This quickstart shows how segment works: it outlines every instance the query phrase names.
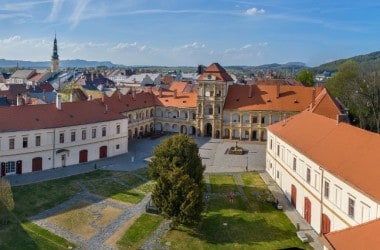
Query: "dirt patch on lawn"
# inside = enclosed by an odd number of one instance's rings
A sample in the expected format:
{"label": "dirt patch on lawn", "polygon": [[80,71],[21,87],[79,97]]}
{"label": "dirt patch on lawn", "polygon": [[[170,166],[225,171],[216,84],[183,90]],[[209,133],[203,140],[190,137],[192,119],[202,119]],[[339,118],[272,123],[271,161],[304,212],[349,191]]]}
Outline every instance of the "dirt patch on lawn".
{"label": "dirt patch on lawn", "polygon": [[131,225],[133,225],[136,220],[140,215],[141,214],[138,214],[130,218],[127,222],[123,224],[123,226],[118,229],[112,236],[107,239],[105,243],[116,248],[117,247],[116,244],[119,239],[123,236],[125,232],[129,229]]}

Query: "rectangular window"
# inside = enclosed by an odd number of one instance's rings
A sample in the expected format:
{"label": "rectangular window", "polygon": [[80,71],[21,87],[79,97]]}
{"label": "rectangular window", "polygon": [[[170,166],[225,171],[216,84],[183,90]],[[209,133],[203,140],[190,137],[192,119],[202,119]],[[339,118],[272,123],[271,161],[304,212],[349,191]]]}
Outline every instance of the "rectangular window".
{"label": "rectangular window", "polygon": [[92,138],[96,138],[96,128],[93,128],[92,131]]}
{"label": "rectangular window", "polygon": [[16,173],[16,166],[15,161],[8,161],[10,162],[6,162],[5,167],[5,173],[8,174],[12,174]]}
{"label": "rectangular window", "polygon": [[120,149],[120,145],[118,143],[116,146],[116,149]]}
{"label": "rectangular window", "polygon": [[261,117],[261,123],[264,124],[265,124],[265,116]]}
{"label": "rectangular window", "polygon": [[106,136],[106,127],[102,127],[102,137]]}
{"label": "rectangular window", "polygon": [[59,141],[60,143],[64,143],[65,139],[64,141],[64,133],[60,133],[59,136]]}
{"label": "rectangular window", "polygon": [[277,145],[277,156],[280,156],[280,145]]}
{"label": "rectangular window", "polygon": [[258,117],[257,116],[253,116],[252,119],[252,123],[257,123],[258,121]]}
{"label": "rectangular window", "polygon": [[27,148],[28,146],[28,138],[27,137],[23,137],[23,148]]}
{"label": "rectangular window", "polygon": [[293,157],[293,170],[296,171],[297,169],[297,158],[295,157]]}
{"label": "rectangular window", "polygon": [[120,134],[120,125],[117,125],[116,128],[116,134]]}
{"label": "rectangular window", "polygon": [[76,139],[76,133],[77,132],[73,131],[71,133],[71,142],[74,142]]}
{"label": "rectangular window", "polygon": [[37,147],[41,145],[41,136],[37,135],[35,138],[35,146]]}
{"label": "rectangular window", "polygon": [[12,150],[15,148],[15,139],[14,138],[10,138],[9,141],[9,149]]}
{"label": "rectangular window", "polygon": [[329,197],[329,190],[330,192],[329,184],[331,184],[327,181],[325,181],[324,190],[324,197],[328,199]]}
{"label": "rectangular window", "polygon": [[340,187],[336,186],[335,185],[336,189],[335,203],[340,209],[341,205],[341,197],[342,189]]}
{"label": "rectangular window", "polygon": [[352,218],[354,218],[355,208],[355,200],[353,198],[349,197],[348,200],[348,215]]}
{"label": "rectangular window", "polygon": [[86,130],[82,130],[82,140],[86,140]]}
{"label": "rectangular window", "polygon": [[309,183],[310,185],[311,177],[311,172],[310,168],[307,168],[306,180],[308,184]]}
{"label": "rectangular window", "polygon": [[272,138],[271,140],[270,138],[270,150],[272,150],[273,142]]}

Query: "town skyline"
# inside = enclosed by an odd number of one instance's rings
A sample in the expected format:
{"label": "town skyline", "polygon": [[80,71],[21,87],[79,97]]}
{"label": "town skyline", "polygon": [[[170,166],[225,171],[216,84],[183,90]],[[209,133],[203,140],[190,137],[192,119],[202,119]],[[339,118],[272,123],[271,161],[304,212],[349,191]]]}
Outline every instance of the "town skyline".
{"label": "town skyline", "polygon": [[277,1],[233,1],[225,0],[216,2],[192,1],[113,1],[111,5],[104,1],[96,0],[75,1],[71,0],[11,1],[6,0],[1,9],[0,18],[5,28],[0,36],[0,57],[6,59],[38,61],[46,61],[50,59],[54,36],[57,35],[60,59],[79,59],[101,61],[110,61],[116,64],[135,65],[193,66],[200,64],[209,64],[217,61],[224,65],[259,65],[271,63],[304,62],[308,66],[314,66],[338,59],[364,54],[379,50],[378,45],[379,35],[377,30],[380,20],[377,16],[380,4],[369,1],[356,2],[352,1],[346,2],[344,7],[337,3],[293,1],[284,3]]}

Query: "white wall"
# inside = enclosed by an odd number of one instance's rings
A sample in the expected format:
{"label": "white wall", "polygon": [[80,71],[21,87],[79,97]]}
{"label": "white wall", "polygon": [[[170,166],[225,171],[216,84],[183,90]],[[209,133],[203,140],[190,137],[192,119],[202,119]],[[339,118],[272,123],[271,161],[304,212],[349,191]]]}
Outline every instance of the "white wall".
{"label": "white wall", "polygon": [[[297,197],[296,210],[304,217],[304,201],[305,197],[309,198],[312,206],[311,225],[315,231],[320,232],[321,224],[321,213],[326,214],[330,220],[330,230],[334,231],[360,224],[379,217],[379,204],[363,192],[346,183],[331,173],[314,162],[301,152],[274,135],[272,132],[268,131],[268,138],[266,158],[266,170],[276,182],[284,192],[289,201],[291,200],[291,185],[295,186],[297,190]],[[349,197],[355,200],[354,213],[353,217],[348,216],[348,201]],[[329,198],[324,197],[325,180],[329,182]],[[307,169],[310,168],[310,181],[307,180]],[[296,158],[296,170],[293,169],[293,158]],[[337,199],[336,189],[341,190],[338,199]]]}

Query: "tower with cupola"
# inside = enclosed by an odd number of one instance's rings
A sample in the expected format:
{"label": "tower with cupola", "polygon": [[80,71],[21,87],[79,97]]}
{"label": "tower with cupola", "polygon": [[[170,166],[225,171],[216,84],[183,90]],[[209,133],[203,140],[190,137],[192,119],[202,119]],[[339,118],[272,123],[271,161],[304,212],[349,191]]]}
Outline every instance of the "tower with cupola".
{"label": "tower with cupola", "polygon": [[223,123],[223,109],[228,90],[228,86],[233,84],[233,80],[223,67],[217,63],[213,63],[200,75],[197,82],[198,86],[197,105],[197,124],[198,129],[197,134],[200,136],[210,136],[214,138],[221,138]]}

